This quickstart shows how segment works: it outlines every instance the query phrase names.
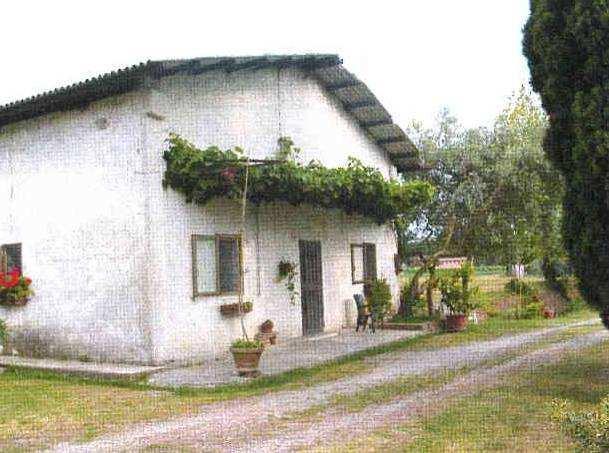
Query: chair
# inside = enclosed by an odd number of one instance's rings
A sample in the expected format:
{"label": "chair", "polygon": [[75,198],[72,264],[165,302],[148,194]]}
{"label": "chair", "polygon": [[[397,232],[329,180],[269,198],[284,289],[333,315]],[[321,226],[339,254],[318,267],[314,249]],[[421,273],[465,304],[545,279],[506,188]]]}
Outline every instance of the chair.
{"label": "chair", "polygon": [[369,319],[370,321],[370,330],[375,334],[375,317],[370,312],[365,302],[364,296],[360,294],[354,294],[353,296],[356,303],[358,315],[357,316],[357,321],[356,332],[358,332],[361,325],[363,331],[365,331]]}

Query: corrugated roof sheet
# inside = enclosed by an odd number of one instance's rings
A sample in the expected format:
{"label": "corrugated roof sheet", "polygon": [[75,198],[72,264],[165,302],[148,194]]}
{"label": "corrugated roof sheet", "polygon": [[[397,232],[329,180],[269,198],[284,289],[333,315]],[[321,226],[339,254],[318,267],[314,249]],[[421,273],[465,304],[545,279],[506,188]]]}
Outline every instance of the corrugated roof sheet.
{"label": "corrugated roof sheet", "polygon": [[415,146],[400,127],[393,123],[391,116],[366,85],[343,67],[341,57],[331,54],[311,54],[307,55],[281,55],[250,57],[219,57],[176,60],[150,61],[108,73],[103,75],[19,101],[0,106],[0,127],[12,123],[32,118],[53,112],[83,107],[94,101],[132,91],[144,86],[147,79],[156,79],[180,73],[195,75],[215,70],[222,70],[229,72],[244,70],[254,70],[271,66],[280,67],[298,67],[313,74],[326,90],[338,99],[345,109],[377,144],[385,150],[400,171],[413,171],[419,168],[418,152]]}

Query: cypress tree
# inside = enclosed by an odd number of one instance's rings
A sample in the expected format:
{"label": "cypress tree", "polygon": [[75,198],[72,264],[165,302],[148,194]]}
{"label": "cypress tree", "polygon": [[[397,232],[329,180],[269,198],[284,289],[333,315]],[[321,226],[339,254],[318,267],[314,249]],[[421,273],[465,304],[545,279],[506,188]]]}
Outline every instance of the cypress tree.
{"label": "cypress tree", "polygon": [[588,303],[599,310],[605,326],[609,329],[609,0],[531,0],[531,15],[524,29],[524,53],[528,60],[534,90],[540,94],[543,106],[549,116],[549,127],[544,140],[544,151],[564,175],[566,184],[563,232],[566,247],[583,295]]}

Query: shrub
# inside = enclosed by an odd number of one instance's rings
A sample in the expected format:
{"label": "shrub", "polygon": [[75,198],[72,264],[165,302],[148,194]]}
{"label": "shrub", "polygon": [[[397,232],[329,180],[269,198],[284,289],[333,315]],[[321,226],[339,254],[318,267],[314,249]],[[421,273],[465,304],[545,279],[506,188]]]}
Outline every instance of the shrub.
{"label": "shrub", "polygon": [[442,303],[449,309],[452,314],[462,314],[467,315],[474,309],[479,308],[480,304],[475,299],[479,291],[479,287],[470,287],[470,283],[474,275],[474,266],[469,262],[464,262],[460,268],[453,271],[447,275],[443,275],[439,280],[439,287],[442,297]]}
{"label": "shrub", "polygon": [[567,302],[565,309],[565,313],[567,313],[576,312],[582,310],[586,307],[586,304],[584,300],[580,297],[574,297],[576,298],[569,299]]}
{"label": "shrub", "polygon": [[601,402],[598,409],[587,412],[578,412],[570,411],[566,402],[562,401],[553,401],[552,419],[561,426],[564,431],[576,440],[584,451],[593,452],[601,452],[609,450],[609,397],[605,397]]}
{"label": "shrub", "polygon": [[534,296],[537,292],[536,288],[532,285],[520,279],[513,278],[505,284],[505,288],[508,292],[526,297]]}
{"label": "shrub", "polygon": [[371,283],[370,294],[368,297],[368,302],[371,313],[375,316],[376,319],[383,319],[392,308],[391,299],[392,301],[392,296],[391,291],[386,279],[382,278],[383,279],[376,279]]}
{"label": "shrub", "polygon": [[540,302],[530,302],[523,304],[507,310],[503,312],[502,317],[510,319],[533,319],[542,316],[544,304]]}

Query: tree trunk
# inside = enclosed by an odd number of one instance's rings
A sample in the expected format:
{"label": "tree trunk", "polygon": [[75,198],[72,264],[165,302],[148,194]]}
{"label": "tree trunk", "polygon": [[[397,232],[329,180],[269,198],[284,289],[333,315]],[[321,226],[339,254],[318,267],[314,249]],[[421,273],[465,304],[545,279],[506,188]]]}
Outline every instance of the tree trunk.
{"label": "tree trunk", "polygon": [[[425,272],[429,272],[436,267],[439,257],[445,253],[451,240],[456,224],[456,219],[452,216],[448,222],[446,227],[444,240],[441,247],[433,254],[423,259],[423,262],[421,266],[415,273],[411,279],[408,288],[407,297],[401,298],[398,313],[401,316],[405,316],[408,311],[408,304],[417,299],[423,292],[419,283],[420,278]],[[433,301],[428,294],[427,304],[428,302],[428,312],[431,317],[433,314]]]}

